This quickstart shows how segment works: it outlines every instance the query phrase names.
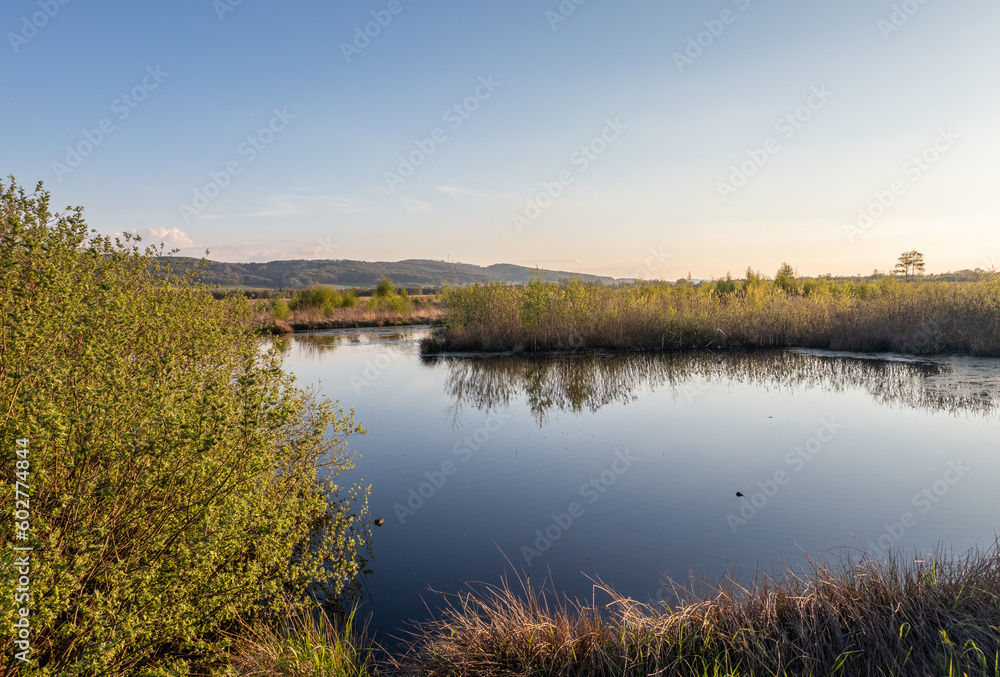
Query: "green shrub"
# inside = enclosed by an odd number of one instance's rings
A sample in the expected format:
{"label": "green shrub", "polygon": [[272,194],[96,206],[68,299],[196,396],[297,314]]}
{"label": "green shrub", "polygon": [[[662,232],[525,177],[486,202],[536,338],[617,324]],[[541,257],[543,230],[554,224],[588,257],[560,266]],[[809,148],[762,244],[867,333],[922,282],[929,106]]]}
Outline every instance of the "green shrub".
{"label": "green shrub", "polygon": [[360,302],[358,289],[352,288],[343,294],[342,307],[347,308],[354,308],[359,306]]}
{"label": "green shrub", "polygon": [[786,293],[791,294],[797,294],[799,290],[794,268],[786,262],[783,262],[779,268],[775,276],[774,285]]}
{"label": "green shrub", "polygon": [[272,304],[272,312],[276,320],[285,321],[291,318],[291,311],[286,301],[282,298],[276,298]]}
{"label": "green shrub", "polygon": [[390,298],[396,295],[396,289],[390,278],[386,277],[383,277],[378,284],[373,294],[374,297],[381,298]]}
{"label": "green shrub", "polygon": [[401,294],[397,294],[396,288],[388,277],[383,277],[376,288],[366,307],[368,310],[379,311],[386,311],[406,315],[412,314],[413,309],[413,303],[405,289],[401,290]]}
{"label": "green shrub", "polygon": [[717,294],[722,295],[732,294],[736,292],[737,288],[736,281],[732,278],[730,273],[727,272],[726,277],[715,282],[715,286],[714,287]]}
{"label": "green shrub", "polygon": [[[364,489],[335,485],[338,473],[351,467],[346,439],[364,431],[332,403],[295,387],[276,350],[263,351],[253,331],[249,302],[236,296],[217,302],[210,294],[168,274],[154,260],[155,249],[139,250],[130,236],[121,241],[89,235],[80,208],[54,215],[41,185],[29,195],[12,181],[0,187],[0,429],[5,467],[14,468],[15,439],[28,438],[31,529],[20,544],[31,546],[31,655],[41,666],[20,675],[139,675],[168,664],[181,671],[186,661],[209,655],[223,632],[270,610],[288,595],[302,609],[309,605],[307,592],[343,597],[363,569],[370,535],[361,525],[368,506]],[[15,654],[14,604],[0,607],[0,650],[6,662]],[[12,483],[3,482],[0,494],[4,506],[14,507]],[[14,540],[12,520],[4,518],[0,533],[5,542]],[[3,567],[4,590],[13,590],[13,566]]]}
{"label": "green shrub", "polygon": [[335,309],[341,307],[343,303],[343,299],[340,293],[333,287],[326,285],[318,285],[296,292],[292,302],[292,310],[303,310],[314,309],[329,314]]}

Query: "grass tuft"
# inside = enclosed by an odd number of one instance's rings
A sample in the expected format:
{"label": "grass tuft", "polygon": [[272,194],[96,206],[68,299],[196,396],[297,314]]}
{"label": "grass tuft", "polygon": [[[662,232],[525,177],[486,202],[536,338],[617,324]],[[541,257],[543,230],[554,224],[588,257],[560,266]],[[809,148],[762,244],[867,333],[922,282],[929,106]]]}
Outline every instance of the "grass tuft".
{"label": "grass tuft", "polygon": [[416,627],[413,651],[393,665],[399,674],[488,676],[527,675],[603,676],[608,675],[757,675],[794,676],[845,675],[868,677],[895,675],[1000,675],[1000,558],[996,544],[989,552],[974,551],[956,559],[899,560],[841,559],[832,563],[813,561],[806,571],[787,570],[778,576],[759,575],[745,588],[730,578],[697,594],[691,587],[671,585],[677,601],[670,606],[634,601],[599,582],[594,586],[610,598],[606,605],[554,600],[518,576],[518,585],[485,586],[451,596],[440,618]]}
{"label": "grass tuft", "polygon": [[231,665],[239,677],[367,677],[375,674],[373,654],[363,631],[358,629],[355,623],[355,612],[351,612],[341,624],[331,620],[324,612],[291,611],[278,625],[264,624],[244,628],[243,632],[233,638]]}

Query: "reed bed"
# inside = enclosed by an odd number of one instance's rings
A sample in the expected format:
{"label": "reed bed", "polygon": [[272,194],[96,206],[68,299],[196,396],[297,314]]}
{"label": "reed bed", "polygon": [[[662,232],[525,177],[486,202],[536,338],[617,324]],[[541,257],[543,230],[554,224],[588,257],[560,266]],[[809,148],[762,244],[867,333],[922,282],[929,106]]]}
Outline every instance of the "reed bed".
{"label": "reed bed", "polygon": [[406,675],[487,677],[516,676],[602,676],[654,675],[857,676],[1000,675],[1000,559],[996,545],[987,552],[975,551],[947,561],[932,559],[909,561],[842,558],[831,564],[813,561],[809,570],[784,572],[779,576],[760,575],[746,588],[729,579],[698,594],[690,587],[672,586],[677,601],[670,606],[635,601],[598,582],[594,588],[611,600],[602,605],[555,599],[518,577],[519,585],[486,586],[452,596],[439,619],[417,627],[412,652],[394,661],[393,672]]}
{"label": "reed bed", "polygon": [[954,353],[1000,357],[1000,279],[971,282],[932,282],[906,283],[890,276],[876,283],[808,285],[788,291],[765,282],[739,289],[723,290],[721,283],[673,286],[663,283],[646,283],[617,288],[574,282],[563,285],[536,281],[524,287],[495,282],[445,290],[447,313],[444,329],[424,342],[425,352],[476,351],[670,350],[696,348],[804,347],[874,352],[891,351],[919,354]]}

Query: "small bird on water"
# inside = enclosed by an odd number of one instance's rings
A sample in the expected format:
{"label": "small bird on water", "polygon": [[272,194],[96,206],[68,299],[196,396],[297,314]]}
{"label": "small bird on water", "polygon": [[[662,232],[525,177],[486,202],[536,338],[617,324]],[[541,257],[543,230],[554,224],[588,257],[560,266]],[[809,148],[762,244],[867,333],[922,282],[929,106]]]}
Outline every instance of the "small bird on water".
{"label": "small bird on water", "polygon": [[743,497],[744,495],[739,491],[737,491],[736,494],[737,497]]}
{"label": "small bird on water", "polygon": [[375,526],[380,526],[385,523],[383,518],[376,518],[374,521]]}

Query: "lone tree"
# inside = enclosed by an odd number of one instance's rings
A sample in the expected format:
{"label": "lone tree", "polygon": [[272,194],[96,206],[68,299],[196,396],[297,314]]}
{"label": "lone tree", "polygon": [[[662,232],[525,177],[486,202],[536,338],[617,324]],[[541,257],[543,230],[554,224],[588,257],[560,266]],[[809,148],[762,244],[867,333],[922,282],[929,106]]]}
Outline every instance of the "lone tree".
{"label": "lone tree", "polygon": [[925,266],[923,254],[915,250],[911,250],[900,255],[897,263],[893,270],[894,273],[903,274],[907,282],[912,274],[914,276],[921,274],[925,271]]}

